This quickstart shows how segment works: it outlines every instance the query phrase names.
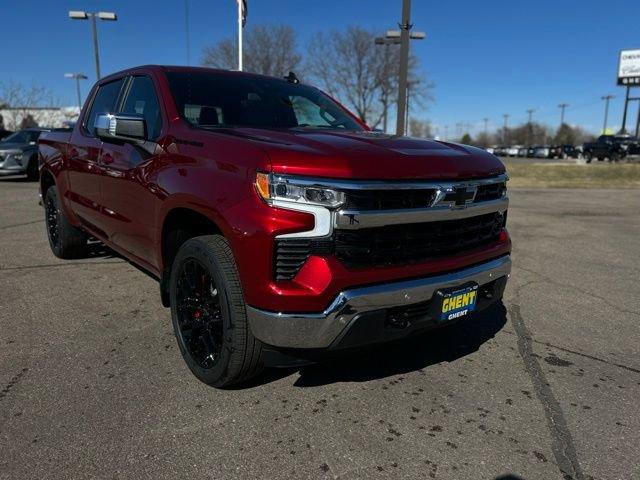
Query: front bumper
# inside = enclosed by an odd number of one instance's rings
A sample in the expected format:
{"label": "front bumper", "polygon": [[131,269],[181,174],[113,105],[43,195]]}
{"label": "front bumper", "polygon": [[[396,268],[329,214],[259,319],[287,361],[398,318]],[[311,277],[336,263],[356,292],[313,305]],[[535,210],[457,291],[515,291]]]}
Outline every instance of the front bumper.
{"label": "front bumper", "polygon": [[247,306],[247,313],[250,327],[254,336],[266,344],[282,348],[305,349],[321,349],[339,345],[354,324],[361,325],[368,315],[375,314],[379,317],[389,310],[421,304],[429,301],[437,290],[461,285],[470,282],[475,282],[481,287],[500,281],[499,290],[493,296],[493,301],[500,298],[511,269],[511,258],[507,255],[490,261],[457,271],[428,277],[357,288],[342,291],[334,300],[326,310],[320,313],[288,313],[267,311]]}
{"label": "front bumper", "polygon": [[0,176],[17,175],[26,173],[26,166],[19,162],[14,159],[11,154],[3,159],[0,163]]}

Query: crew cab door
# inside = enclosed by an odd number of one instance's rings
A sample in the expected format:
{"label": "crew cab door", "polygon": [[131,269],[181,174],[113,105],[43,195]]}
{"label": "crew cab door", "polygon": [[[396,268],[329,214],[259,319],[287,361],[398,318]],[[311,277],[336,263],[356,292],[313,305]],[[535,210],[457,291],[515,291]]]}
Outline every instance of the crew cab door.
{"label": "crew cab door", "polygon": [[160,135],[163,125],[162,115],[153,80],[146,75],[128,77],[125,87],[125,94],[118,113],[143,116],[146,124],[147,134],[150,141],[144,146],[133,143],[104,139],[100,159],[102,171],[102,198],[105,209],[104,219],[105,229],[109,240],[149,266],[155,266],[155,221],[158,202],[153,184],[154,162],[161,148],[154,148],[154,142]]}
{"label": "crew cab door", "polygon": [[99,163],[102,142],[95,134],[94,124],[97,114],[115,113],[124,81],[124,79],[119,79],[99,86],[94,96],[89,110],[85,117],[72,134],[67,156],[68,164],[68,176],[69,188],[67,194],[72,210],[86,227],[99,236],[104,237],[104,223],[102,219],[102,207],[101,188],[102,168]]}

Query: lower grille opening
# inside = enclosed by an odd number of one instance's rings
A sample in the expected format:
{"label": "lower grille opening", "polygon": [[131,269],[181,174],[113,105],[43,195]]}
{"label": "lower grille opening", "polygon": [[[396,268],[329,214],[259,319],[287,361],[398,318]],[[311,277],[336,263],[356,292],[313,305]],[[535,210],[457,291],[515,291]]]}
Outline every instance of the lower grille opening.
{"label": "lower grille opening", "polygon": [[392,266],[418,263],[448,255],[454,255],[496,242],[506,221],[506,213],[496,212],[489,214],[463,219],[389,226],[356,230],[336,230],[331,237],[323,239],[279,239],[275,241],[274,258],[274,275],[276,280],[293,280],[310,255],[333,255],[346,266],[350,268],[365,268],[381,266]]}

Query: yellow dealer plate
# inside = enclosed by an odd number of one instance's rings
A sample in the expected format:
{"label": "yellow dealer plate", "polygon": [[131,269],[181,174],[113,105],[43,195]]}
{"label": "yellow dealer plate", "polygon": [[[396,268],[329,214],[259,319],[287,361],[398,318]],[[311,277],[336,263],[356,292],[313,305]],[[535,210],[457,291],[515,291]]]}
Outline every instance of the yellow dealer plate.
{"label": "yellow dealer plate", "polygon": [[478,291],[478,285],[472,285],[461,288],[457,288],[445,291],[441,291],[442,297],[440,312],[440,321],[446,321],[456,319],[467,315],[474,311],[476,307]]}

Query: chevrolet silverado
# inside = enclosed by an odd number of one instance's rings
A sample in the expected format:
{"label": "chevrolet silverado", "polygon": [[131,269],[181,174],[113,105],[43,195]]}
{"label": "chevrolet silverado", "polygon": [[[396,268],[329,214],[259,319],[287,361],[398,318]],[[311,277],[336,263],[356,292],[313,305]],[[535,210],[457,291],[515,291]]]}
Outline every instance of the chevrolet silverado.
{"label": "chevrolet silverado", "polygon": [[40,188],[50,246],[56,256],[67,259],[85,256],[89,239],[97,239],[159,281],[162,304],[170,308],[174,332],[184,360],[199,380],[218,387],[240,383],[259,372],[272,351],[295,359],[396,340],[468,317],[501,298],[510,272],[511,240],[505,228],[508,204],[505,167],[494,155],[474,147],[374,132],[331,97],[316,88],[300,83],[294,75],[282,78],[194,67],[142,66],[110,75],[95,84],[72,132],[53,132],[42,135],[39,144],[41,170]]}

